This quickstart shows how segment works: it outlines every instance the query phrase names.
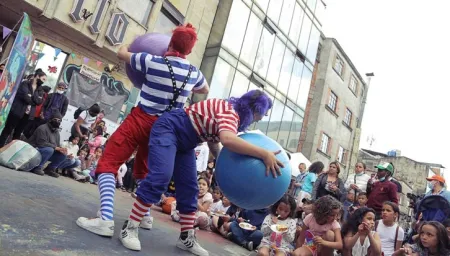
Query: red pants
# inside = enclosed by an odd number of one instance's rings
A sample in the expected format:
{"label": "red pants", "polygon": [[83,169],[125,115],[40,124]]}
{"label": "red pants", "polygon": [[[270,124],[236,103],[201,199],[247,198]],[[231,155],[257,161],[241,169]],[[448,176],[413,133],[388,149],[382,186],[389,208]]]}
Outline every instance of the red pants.
{"label": "red pants", "polygon": [[127,161],[135,150],[137,149],[137,153],[135,159],[133,169],[133,175],[135,179],[144,179],[148,172],[148,166],[147,162],[148,156],[148,150],[149,138],[152,126],[158,117],[147,114],[139,107],[135,107],[109,139],[103,154],[98,163],[96,170],[97,175],[104,173],[112,173],[116,175],[121,165]]}

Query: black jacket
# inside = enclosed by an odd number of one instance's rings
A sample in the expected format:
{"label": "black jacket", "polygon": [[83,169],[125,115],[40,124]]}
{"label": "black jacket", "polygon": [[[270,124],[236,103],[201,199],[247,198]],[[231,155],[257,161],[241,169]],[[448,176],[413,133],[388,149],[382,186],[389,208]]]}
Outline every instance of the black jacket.
{"label": "black jacket", "polygon": [[[56,109],[60,112],[60,114],[64,117],[67,111],[69,102],[68,98],[64,95],[63,94],[59,95],[54,93],[50,93],[44,103],[44,116],[47,121],[51,115],[52,111]],[[60,108],[54,108],[56,107],[52,105],[56,103],[52,102],[55,100],[54,98],[58,99],[60,97],[62,98],[62,102],[61,106],[58,107]]]}
{"label": "black jacket", "polygon": [[35,107],[43,103],[44,90],[39,85],[32,94],[32,80],[26,80],[20,84],[18,89],[13,103],[11,107],[10,113],[20,118],[24,116],[28,105],[31,105],[30,119],[33,119],[35,115]]}
{"label": "black jacket", "polygon": [[28,143],[34,147],[42,148],[47,147],[53,148],[60,147],[60,136],[59,129],[54,129],[50,127],[49,123],[45,123],[38,127],[28,141]]}

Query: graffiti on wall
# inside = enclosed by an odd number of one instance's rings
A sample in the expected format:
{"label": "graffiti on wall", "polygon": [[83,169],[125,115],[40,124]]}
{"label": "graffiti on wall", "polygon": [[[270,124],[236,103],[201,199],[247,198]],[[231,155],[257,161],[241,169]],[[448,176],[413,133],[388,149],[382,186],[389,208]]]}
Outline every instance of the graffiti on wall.
{"label": "graffiti on wall", "polygon": [[[125,86],[122,82],[117,80],[113,77],[111,76],[107,73],[103,72],[100,79],[100,83],[104,86],[106,92],[111,96],[121,96],[126,95],[127,102],[130,95],[130,91],[127,90]],[[80,73],[81,67],[81,65],[70,64],[65,67],[65,68],[63,72],[63,79],[64,83],[68,85],[69,84],[72,77],[73,72]],[[93,81],[93,83],[98,83],[94,81]]]}

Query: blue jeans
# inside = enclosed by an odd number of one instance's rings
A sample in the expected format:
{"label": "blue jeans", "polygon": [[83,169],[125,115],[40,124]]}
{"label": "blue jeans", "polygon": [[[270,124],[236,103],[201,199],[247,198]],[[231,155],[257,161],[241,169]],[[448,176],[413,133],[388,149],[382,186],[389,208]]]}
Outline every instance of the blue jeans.
{"label": "blue jeans", "polygon": [[251,231],[245,230],[239,227],[239,222],[235,221],[230,224],[230,229],[232,233],[232,240],[236,243],[240,245],[241,245],[247,242],[253,242],[253,247],[256,248],[260,244],[263,237],[263,233],[259,230]]}
{"label": "blue jeans", "polygon": [[46,168],[55,169],[66,159],[66,156],[50,147],[46,147],[40,148],[35,148],[40,152],[41,156],[41,162],[37,168],[42,168],[46,162],[50,161],[51,163]]}
{"label": "blue jeans", "polygon": [[81,165],[81,161],[80,160],[76,158],[70,159],[71,158],[66,158],[58,167],[58,168],[63,169],[72,169],[77,167]]}

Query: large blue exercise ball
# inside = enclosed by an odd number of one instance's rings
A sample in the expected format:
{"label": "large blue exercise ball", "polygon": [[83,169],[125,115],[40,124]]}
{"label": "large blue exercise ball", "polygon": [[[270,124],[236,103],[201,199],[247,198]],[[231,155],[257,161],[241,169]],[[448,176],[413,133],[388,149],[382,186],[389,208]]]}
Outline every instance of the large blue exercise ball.
{"label": "large blue exercise ball", "polygon": [[[133,53],[145,52],[153,55],[162,56],[167,52],[171,37],[167,35],[158,33],[150,33],[139,36],[135,39],[130,46],[129,51]],[[134,71],[128,63],[126,66],[126,72],[128,77],[136,88],[141,89],[142,85],[146,81],[144,73],[138,71]]]}
{"label": "large blue exercise ball", "polygon": [[242,139],[252,144],[273,152],[281,150],[277,157],[283,164],[285,168],[281,168],[281,176],[274,178],[271,172],[266,177],[266,168],[262,160],[252,157],[235,153],[225,148],[222,149],[216,162],[215,176],[218,184],[224,195],[234,204],[244,209],[253,210],[265,208],[277,202],[287,190],[289,186],[291,178],[291,168],[288,156],[281,146],[277,142],[262,134],[252,133],[246,133],[239,136]]}

